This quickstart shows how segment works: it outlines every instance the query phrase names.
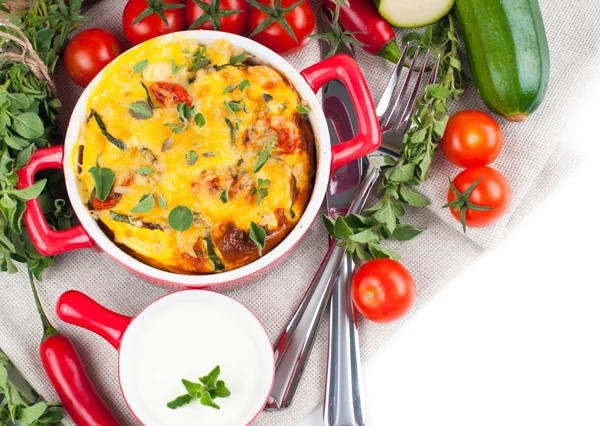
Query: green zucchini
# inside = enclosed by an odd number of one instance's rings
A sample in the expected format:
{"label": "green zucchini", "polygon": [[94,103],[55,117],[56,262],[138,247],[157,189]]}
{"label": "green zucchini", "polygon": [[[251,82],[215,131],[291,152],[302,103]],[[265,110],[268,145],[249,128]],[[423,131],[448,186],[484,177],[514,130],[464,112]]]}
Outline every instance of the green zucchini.
{"label": "green zucchini", "polygon": [[455,0],[373,0],[383,18],[387,20],[393,26],[404,28],[413,28],[422,27],[436,22],[443,18],[453,7]]}
{"label": "green zucchini", "polygon": [[543,100],[548,86],[550,67],[549,49],[538,0],[456,0],[455,13],[462,32],[468,55],[472,76],[476,87],[484,103],[493,111],[512,121],[523,121],[540,106]]}

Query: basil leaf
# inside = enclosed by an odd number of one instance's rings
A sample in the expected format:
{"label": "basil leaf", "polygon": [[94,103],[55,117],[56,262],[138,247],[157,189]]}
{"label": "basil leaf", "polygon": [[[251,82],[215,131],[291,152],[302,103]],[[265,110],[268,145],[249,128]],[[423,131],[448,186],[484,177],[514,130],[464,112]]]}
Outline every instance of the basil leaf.
{"label": "basil leaf", "polygon": [[154,169],[146,167],[142,167],[137,170],[136,173],[142,176],[148,176],[152,174]]}
{"label": "basil leaf", "polygon": [[251,240],[257,245],[260,257],[262,255],[262,251],[265,246],[266,237],[266,233],[264,229],[254,222],[250,222],[250,233],[249,235]]}
{"label": "basil leaf", "polygon": [[40,117],[36,114],[32,112],[25,112],[14,117],[12,121],[12,127],[18,134],[24,138],[29,139],[35,138],[42,137],[44,133],[44,125]]}
{"label": "basil leaf", "polygon": [[168,217],[168,221],[169,225],[173,230],[177,231],[184,232],[189,229],[192,225],[194,220],[194,216],[192,212],[188,207],[184,206],[178,206],[171,210]]}
{"label": "basil leaf", "polygon": [[131,213],[148,213],[154,208],[155,204],[154,191],[141,197],[140,201],[135,207],[131,209]]}
{"label": "basil leaf", "polygon": [[144,59],[137,63],[133,66],[133,72],[137,74],[141,74],[144,70],[148,64],[148,60],[146,59]]}
{"label": "basil leaf", "polygon": [[99,201],[105,201],[110,193],[114,183],[115,177],[113,171],[109,168],[99,168],[96,166],[92,166],[88,171],[92,177],[94,181],[96,190],[96,196]]}

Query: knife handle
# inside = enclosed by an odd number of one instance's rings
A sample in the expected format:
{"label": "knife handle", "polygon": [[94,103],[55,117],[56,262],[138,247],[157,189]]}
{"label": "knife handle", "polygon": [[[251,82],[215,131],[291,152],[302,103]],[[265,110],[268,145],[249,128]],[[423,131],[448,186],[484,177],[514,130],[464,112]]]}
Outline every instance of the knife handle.
{"label": "knife handle", "polygon": [[[265,410],[277,410],[285,408],[290,405],[298,386],[308,358],[312,349],[321,320],[328,302],[346,250],[334,244],[330,248],[319,268],[301,303],[279,341],[275,349],[275,358],[276,362],[274,383]],[[363,208],[369,195],[375,184],[379,175],[379,168],[371,164],[348,213],[359,213]]]}
{"label": "knife handle", "polygon": [[316,93],[325,83],[335,79],[340,79],[345,85],[355,107],[358,125],[357,134],[353,139],[336,145],[332,147],[332,170],[336,171],[343,166],[368,154],[378,149],[381,143],[381,130],[371,95],[367,84],[358,64],[349,55],[336,55],[301,71],[301,75]]}
{"label": "knife handle", "polygon": [[366,421],[363,405],[363,392],[360,355],[355,313],[351,292],[351,282],[354,266],[351,255],[345,254],[333,292],[330,311],[330,334],[327,382],[323,414],[325,426],[364,426]]}

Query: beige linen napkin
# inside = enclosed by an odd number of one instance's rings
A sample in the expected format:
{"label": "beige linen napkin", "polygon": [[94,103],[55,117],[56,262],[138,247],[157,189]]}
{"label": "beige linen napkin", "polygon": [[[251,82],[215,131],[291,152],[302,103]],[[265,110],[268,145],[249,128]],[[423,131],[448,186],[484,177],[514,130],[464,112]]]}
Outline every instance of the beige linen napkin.
{"label": "beige linen napkin", "polygon": [[[495,226],[480,230],[470,230],[466,237],[449,213],[439,207],[444,204],[448,178],[460,172],[440,155],[435,159],[431,179],[419,188],[433,203],[428,209],[410,209],[406,221],[427,229],[418,239],[394,246],[402,255],[402,262],[413,272],[418,288],[418,297],[411,316],[450,279],[486,248],[498,241],[546,195],[576,168],[579,160],[558,139],[566,118],[593,72],[600,64],[600,27],[596,24],[600,13],[600,2],[579,0],[554,1],[541,0],[551,51],[552,70],[549,91],[545,102],[537,113],[522,124],[510,124],[500,119],[505,137],[505,149],[494,166],[507,177],[514,191],[514,202],[507,216]],[[94,381],[123,425],[135,425],[135,420],[128,412],[120,394],[117,378],[117,353],[105,341],[89,332],[62,323],[53,316],[53,306],[60,294],[69,289],[81,290],[112,309],[133,316],[166,291],[143,282],[129,274],[105,255],[86,250],[59,256],[40,287],[40,295],[55,325],[75,342]],[[327,249],[327,236],[321,221],[317,221],[299,247],[279,269],[264,279],[229,292],[258,315],[275,343],[303,295]],[[0,345],[35,388],[47,399],[54,400],[56,396],[41,367],[38,352],[41,329],[24,272],[16,275],[2,275],[0,279]],[[323,398],[327,352],[327,331],[323,325],[295,400],[289,409],[276,413],[263,413],[254,424],[273,426],[293,425],[317,406]],[[378,101],[392,67],[386,60],[370,56],[361,51],[357,58],[366,76],[374,97]],[[105,27],[122,36],[120,16],[125,0],[104,0],[88,12],[95,19],[86,26]],[[362,356],[367,359],[401,323],[387,326],[360,321]],[[57,77],[64,113],[61,122],[63,130],[81,90],[67,80],[59,66]],[[317,42],[311,42],[308,48],[288,60],[296,67],[302,69],[320,60]],[[468,89],[460,101],[454,104],[455,109],[484,108],[467,78]],[[321,2],[312,0],[315,11]]]}

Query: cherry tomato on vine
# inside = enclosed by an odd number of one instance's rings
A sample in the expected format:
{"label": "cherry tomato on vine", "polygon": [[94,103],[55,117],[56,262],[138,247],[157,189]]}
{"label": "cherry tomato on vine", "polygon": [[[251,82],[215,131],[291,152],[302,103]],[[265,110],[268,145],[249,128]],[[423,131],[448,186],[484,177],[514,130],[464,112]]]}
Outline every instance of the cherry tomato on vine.
{"label": "cherry tomato on vine", "polygon": [[412,306],[416,296],[416,288],[414,280],[410,273],[403,265],[391,259],[375,259],[365,263],[355,273],[352,280],[352,296],[354,304],[359,312],[366,318],[374,322],[385,323],[397,320],[405,314]]}
{"label": "cherry tomato on vine", "polygon": [[247,0],[252,7],[249,16],[249,24],[250,38],[282,55],[288,55],[299,52],[307,45],[310,40],[308,36],[314,32],[315,20],[313,11],[308,0],[276,0],[272,4],[271,0]]}
{"label": "cherry tomato on vine", "polygon": [[247,26],[249,6],[246,0],[186,0],[186,8],[185,12],[187,28],[191,30],[196,29],[215,30],[242,35],[246,32]]}
{"label": "cherry tomato on vine", "polygon": [[469,168],[489,165],[499,156],[503,145],[503,136],[499,125],[491,116],[483,112],[475,110],[465,110],[455,114],[450,118],[443,137],[440,142],[440,147],[449,161],[461,168]]}
{"label": "cherry tomato on vine", "polygon": [[454,217],[463,224],[463,229],[466,233],[466,227],[477,228],[488,226],[498,221],[506,212],[510,206],[512,199],[511,188],[503,175],[490,167],[480,167],[465,170],[455,177],[448,192],[448,204],[443,207],[449,207]]}
{"label": "cherry tomato on vine", "polygon": [[64,53],[64,63],[65,69],[70,79],[81,87],[86,87],[93,79],[105,66],[122,53],[124,49],[122,44],[115,34],[100,28],[92,28],[83,31],[74,36],[68,43]]}
{"label": "cherry tomato on vine", "polygon": [[132,45],[136,45],[153,38],[166,34],[185,30],[185,12],[181,9],[186,7],[177,0],[129,0],[126,5],[123,11],[122,22],[123,30],[127,39]]}

